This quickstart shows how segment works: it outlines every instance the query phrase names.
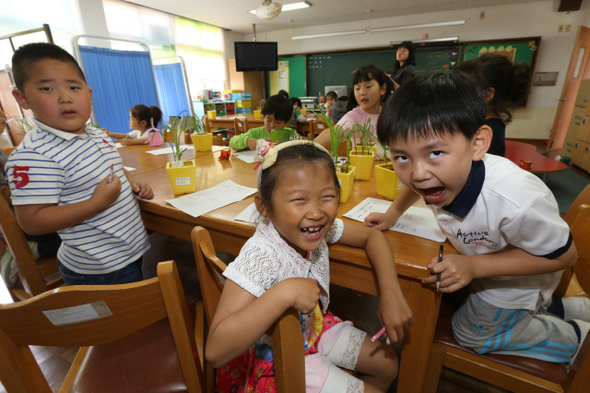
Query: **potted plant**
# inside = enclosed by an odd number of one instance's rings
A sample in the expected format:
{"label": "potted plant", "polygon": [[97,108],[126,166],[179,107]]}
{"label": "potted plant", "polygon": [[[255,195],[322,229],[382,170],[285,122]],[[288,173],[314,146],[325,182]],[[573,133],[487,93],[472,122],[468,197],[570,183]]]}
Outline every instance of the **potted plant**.
{"label": "potted plant", "polygon": [[[350,153],[352,133],[347,131],[340,125],[336,125],[326,116],[325,112],[319,110],[318,115],[326,124],[329,128],[330,132],[331,146],[330,152],[336,166],[337,176],[340,182],[341,189],[340,194],[340,202],[344,203],[347,202],[352,192],[356,169],[354,166],[350,165]],[[346,142],[346,162],[340,165],[338,163],[338,148],[341,142]]]}
{"label": "potted plant", "polygon": [[181,142],[183,132],[179,129],[181,118],[175,117],[171,117],[168,126],[165,126],[161,134],[168,143],[172,151],[173,161],[166,164],[166,169],[175,195],[196,192],[196,168],[194,160],[182,160],[182,155],[188,148],[182,147]]}
{"label": "potted plant", "polygon": [[363,125],[355,124],[351,133],[358,136],[359,143],[357,143],[355,151],[350,153],[350,163],[357,168],[355,176],[355,179],[364,180],[370,180],[372,172],[375,153],[375,145],[376,138],[371,132],[371,119],[368,117]]}
{"label": "potted plant", "polygon": [[376,184],[377,188],[377,194],[391,200],[395,199],[403,185],[393,170],[392,163],[387,163],[387,147],[385,146],[379,141],[384,153],[384,163],[375,165]]}
{"label": "potted plant", "polygon": [[191,116],[187,116],[182,118],[183,128],[186,132],[190,132],[190,138],[194,146],[196,151],[211,151],[213,143],[213,134],[208,132],[205,128],[202,121],[193,113]]}

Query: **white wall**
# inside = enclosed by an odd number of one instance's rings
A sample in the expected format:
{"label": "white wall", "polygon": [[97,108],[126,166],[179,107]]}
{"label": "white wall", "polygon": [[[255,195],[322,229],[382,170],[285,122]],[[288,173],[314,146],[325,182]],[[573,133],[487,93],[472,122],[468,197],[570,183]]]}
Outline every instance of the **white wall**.
{"label": "white wall", "polygon": [[[535,72],[559,72],[557,86],[532,86],[527,107],[514,111],[514,121],[507,128],[507,138],[548,139],[568,65],[576,34],[579,25],[590,25],[590,8],[585,1],[580,11],[569,13],[557,12],[557,2],[552,0],[522,4],[475,8],[470,10],[442,12],[390,18],[371,19],[371,28],[396,26],[456,20],[469,18],[465,25],[448,27],[414,29],[388,32],[360,34],[317,39],[291,40],[291,36],[363,29],[369,27],[366,18],[359,22],[324,25],[311,28],[286,30],[265,33],[264,40],[278,41],[279,54],[297,54],[338,50],[387,46],[392,42],[398,43],[405,40],[420,41],[423,34],[428,33],[430,38],[438,38],[459,36],[461,42],[542,36]],[[557,33],[558,25],[571,25],[570,32]],[[480,12],[485,12],[485,19],[479,19]],[[244,40],[251,40],[253,35],[246,35]]]}

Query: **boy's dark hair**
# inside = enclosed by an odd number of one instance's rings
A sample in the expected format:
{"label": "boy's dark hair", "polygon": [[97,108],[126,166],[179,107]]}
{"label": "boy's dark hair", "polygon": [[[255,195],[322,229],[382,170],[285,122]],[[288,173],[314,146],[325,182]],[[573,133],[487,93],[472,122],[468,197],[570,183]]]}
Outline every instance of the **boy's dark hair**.
{"label": "boy's dark hair", "polygon": [[142,104],[138,104],[131,108],[130,112],[133,117],[140,121],[146,121],[148,128],[151,128],[151,121],[153,118],[153,126],[158,129],[158,125],[162,120],[163,114],[159,107],[155,106],[147,106]]}
{"label": "boy's dark hair", "polygon": [[267,207],[269,212],[273,212],[272,199],[272,195],[277,185],[279,180],[283,175],[284,171],[290,168],[299,168],[305,165],[324,165],[332,171],[334,182],[337,192],[337,198],[340,199],[340,184],[337,177],[333,160],[330,155],[310,142],[311,143],[297,144],[283,149],[278,152],[276,161],[272,166],[262,171],[258,188],[259,195]]}
{"label": "boy's dark hair", "polygon": [[293,107],[290,100],[281,95],[277,94],[272,96],[267,100],[266,100],[262,109],[260,113],[264,116],[271,114],[274,114],[274,118],[277,120],[281,120],[287,122],[292,118],[293,111]]}
{"label": "boy's dark hair", "polygon": [[12,70],[15,84],[18,90],[24,92],[24,86],[29,78],[28,70],[31,65],[37,61],[47,59],[57,60],[65,63],[69,63],[73,65],[77,71],[80,78],[86,83],[86,79],[82,70],[72,55],[57,45],[49,43],[31,43],[22,46],[17,49],[13,55],[12,60]]}
{"label": "boy's dark hair", "polygon": [[[411,65],[415,66],[416,64],[415,56],[416,54],[416,49],[414,43],[411,41],[404,41],[399,44],[398,49],[403,47],[407,49],[409,53],[408,58],[405,62],[404,61],[403,67]],[[394,69],[396,69],[400,68],[400,63],[396,60],[394,67]]]}
{"label": "boy's dark hair", "polygon": [[288,92],[282,89],[276,94],[283,96],[288,99],[290,98]]}
{"label": "boy's dark hair", "polygon": [[382,102],[385,102],[395,88],[392,81],[380,67],[371,64],[358,68],[353,76],[353,89],[351,89],[347,103],[347,112],[359,105],[356,99],[354,91],[354,85],[363,82],[368,82],[374,79],[381,87],[384,83],[387,85],[385,94],[382,97]]}
{"label": "boy's dark hair", "polygon": [[509,59],[502,55],[497,53],[488,53],[464,62],[458,65],[454,70],[471,74],[484,90],[491,88],[495,89],[494,96],[489,102],[489,112],[502,119],[506,125],[512,121],[512,116],[510,111],[506,107],[507,104],[521,104],[528,91],[530,76],[530,68],[525,62],[517,62],[513,64]]}
{"label": "boy's dark hair", "polygon": [[326,94],[326,99],[329,98],[329,97],[334,99],[335,100],[339,99],[338,98],[338,96],[336,92],[334,91],[328,91]]}
{"label": "boy's dark hair", "polygon": [[296,105],[300,108],[302,107],[302,103],[300,99],[297,97],[292,97],[291,96],[290,101],[292,105],[292,106]]}
{"label": "boy's dark hair", "polygon": [[433,135],[440,135],[461,133],[470,141],[481,126],[484,125],[487,113],[487,102],[484,92],[474,79],[468,75],[463,73],[444,74],[440,73],[427,73],[418,76],[401,85],[393,96],[386,102],[377,122],[377,135],[382,144],[388,144],[392,141],[407,141],[414,138],[427,138]]}

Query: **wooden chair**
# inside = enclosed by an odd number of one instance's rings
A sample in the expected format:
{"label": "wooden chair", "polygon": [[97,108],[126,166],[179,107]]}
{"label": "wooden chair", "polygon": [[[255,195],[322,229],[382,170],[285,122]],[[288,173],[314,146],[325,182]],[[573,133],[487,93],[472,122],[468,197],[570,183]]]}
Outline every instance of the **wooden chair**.
{"label": "wooden chair", "polygon": [[[564,364],[550,363],[517,356],[488,354],[478,355],[475,351],[461,347],[452,335],[451,321],[455,308],[448,306],[448,302],[443,301],[441,307],[428,367],[429,373],[422,392],[435,392],[437,387],[443,365],[449,368],[514,392],[587,392],[590,379],[590,334],[583,342],[577,357],[569,372]],[[584,291],[590,294],[590,205],[582,205],[571,229],[578,252],[578,261],[574,266],[574,270]]]}
{"label": "wooden chair", "polygon": [[58,267],[57,257],[52,257],[42,258],[35,260],[26,239],[23,231],[19,225],[15,215],[4,198],[0,197],[0,229],[17,265],[19,269],[19,278],[13,287],[8,289],[15,301],[27,299],[40,294],[46,291],[63,285],[63,279]]}
{"label": "wooden chair", "polygon": [[[272,338],[273,346],[274,365],[276,376],[276,384],[277,392],[305,392],[305,371],[304,348],[298,312],[293,309],[288,309],[280,318],[267,332]],[[201,289],[203,296],[204,310],[206,317],[207,326],[209,326],[215,313],[223,288],[224,281],[221,275],[227,266],[217,257],[209,234],[203,227],[195,227],[191,234]],[[215,384],[214,370],[206,363],[206,380],[208,391],[212,392]],[[199,352],[201,359],[204,352]]]}
{"label": "wooden chair", "polygon": [[50,393],[51,389],[28,345],[81,347],[59,392],[140,392],[155,391],[199,393],[203,391],[202,369],[194,357],[196,349],[192,331],[193,322],[188,315],[188,310],[174,261],[159,263],[157,270],[157,277],[132,284],[97,286],[76,286],[62,287],[21,302],[0,306],[0,380],[8,392]]}
{"label": "wooden chair", "polygon": [[248,120],[247,118],[243,118],[241,119],[237,117],[235,117],[234,121],[234,125],[235,135],[238,135],[247,132],[249,129]]}

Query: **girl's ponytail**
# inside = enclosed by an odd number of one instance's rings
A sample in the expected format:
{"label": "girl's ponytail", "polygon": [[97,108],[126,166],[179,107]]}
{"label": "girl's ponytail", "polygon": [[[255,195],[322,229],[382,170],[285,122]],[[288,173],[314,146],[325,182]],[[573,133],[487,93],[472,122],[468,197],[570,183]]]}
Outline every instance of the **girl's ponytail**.
{"label": "girl's ponytail", "polygon": [[159,128],[158,124],[163,121],[162,120],[163,114],[159,107],[155,106],[151,106],[149,107],[150,121],[154,121],[153,122],[155,128]]}

